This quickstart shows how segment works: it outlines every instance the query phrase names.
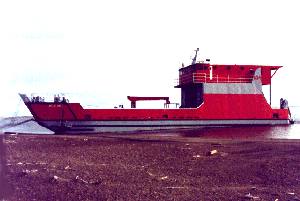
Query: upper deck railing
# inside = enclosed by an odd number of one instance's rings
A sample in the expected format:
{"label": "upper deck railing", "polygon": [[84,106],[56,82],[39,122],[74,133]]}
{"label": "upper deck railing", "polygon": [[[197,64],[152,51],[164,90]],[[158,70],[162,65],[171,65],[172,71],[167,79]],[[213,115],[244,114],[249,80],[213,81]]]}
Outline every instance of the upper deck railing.
{"label": "upper deck railing", "polygon": [[251,83],[253,78],[249,78],[234,76],[230,75],[226,76],[218,76],[220,75],[213,76],[209,75],[211,74],[203,73],[195,73],[191,74],[181,75],[179,79],[176,80],[176,84],[178,85],[190,83]]}
{"label": "upper deck railing", "polygon": [[33,93],[29,95],[25,94],[19,94],[22,99],[25,103],[38,103],[49,102],[60,103],[65,102],[69,102],[69,100],[65,98],[64,94],[54,94],[53,98],[51,100],[51,97],[49,95],[45,97],[39,96],[38,94],[34,93]]}

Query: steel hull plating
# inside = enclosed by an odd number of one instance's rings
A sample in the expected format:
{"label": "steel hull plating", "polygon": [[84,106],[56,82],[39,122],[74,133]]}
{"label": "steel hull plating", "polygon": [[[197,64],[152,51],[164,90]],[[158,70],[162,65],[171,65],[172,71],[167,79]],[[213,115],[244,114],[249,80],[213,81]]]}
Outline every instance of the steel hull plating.
{"label": "steel hull plating", "polygon": [[262,120],[254,119],[252,120],[163,120],[155,121],[157,120],[147,121],[148,120],[140,121],[43,121],[39,122],[39,124],[57,133],[63,132],[64,133],[94,133],[117,132],[123,132],[145,130],[167,129],[182,128],[194,127],[215,126],[232,126],[255,125],[287,125],[290,123],[289,120],[282,120],[266,119]]}

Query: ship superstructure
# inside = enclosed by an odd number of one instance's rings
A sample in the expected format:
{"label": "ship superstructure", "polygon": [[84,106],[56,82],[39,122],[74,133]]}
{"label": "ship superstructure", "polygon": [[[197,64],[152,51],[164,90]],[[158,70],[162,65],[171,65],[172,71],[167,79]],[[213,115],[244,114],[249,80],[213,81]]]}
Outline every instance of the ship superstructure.
{"label": "ship superstructure", "polygon": [[[243,65],[229,65],[211,64],[208,62],[196,62],[196,55],[191,65],[179,69],[179,76],[178,83],[175,87],[181,89],[181,104],[179,108],[172,109],[168,107],[171,103],[168,97],[140,97],[128,96],[132,108],[128,109],[121,107],[117,109],[85,109],[78,103],[69,103],[67,99],[63,97],[55,96],[53,101],[46,101],[42,98],[38,96],[29,97],[25,94],[19,94],[35,119],[39,124],[57,133],[71,133],[73,134],[86,132],[90,133],[111,132],[173,128],[182,127],[215,126],[254,125],[281,125],[290,123],[290,113],[285,100],[281,100],[282,104],[280,109],[273,109],[265,98],[262,89],[262,85],[271,85],[271,80],[274,75],[281,66]],[[166,100],[165,109],[136,109],[136,102],[142,100]]]}

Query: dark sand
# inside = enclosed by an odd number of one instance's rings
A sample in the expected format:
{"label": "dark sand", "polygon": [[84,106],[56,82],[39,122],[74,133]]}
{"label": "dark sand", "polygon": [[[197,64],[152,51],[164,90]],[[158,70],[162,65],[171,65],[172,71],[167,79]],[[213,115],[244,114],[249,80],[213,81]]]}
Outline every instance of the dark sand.
{"label": "dark sand", "polygon": [[[209,139],[188,137],[164,137],[145,135],[99,136],[91,135],[72,136],[64,135],[60,136],[48,135],[5,135],[4,140],[7,156],[7,167],[8,171],[6,178],[12,189],[12,194],[4,200],[158,200],[247,200],[249,196],[254,200],[300,200],[300,140],[246,139]],[[216,154],[210,155],[206,153],[213,150],[217,150]]]}

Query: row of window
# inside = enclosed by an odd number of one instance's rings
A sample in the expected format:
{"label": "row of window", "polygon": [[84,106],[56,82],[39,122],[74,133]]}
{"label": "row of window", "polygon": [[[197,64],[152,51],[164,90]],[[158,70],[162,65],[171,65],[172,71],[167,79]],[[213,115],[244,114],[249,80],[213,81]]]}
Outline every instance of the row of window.
{"label": "row of window", "polygon": [[[199,117],[172,117],[169,119],[199,119]],[[129,117],[122,117],[124,118],[118,117],[109,117],[106,119],[110,120],[114,120],[113,119],[117,120],[124,119],[130,119]],[[273,118],[279,118],[279,114],[278,113],[274,113],[273,116]],[[85,115],[85,119],[88,120],[92,119],[91,118],[91,115]],[[168,115],[163,115],[162,119],[163,118],[169,118]],[[137,117],[131,117],[131,119],[138,119]],[[144,117],[140,117],[139,119],[147,119]],[[155,119],[152,117],[148,117],[148,119]],[[156,119],[161,119],[161,117],[156,117]]]}
{"label": "row of window", "polygon": [[[147,117],[149,118],[141,117],[130,117],[132,118],[128,117],[107,117],[108,120],[112,120],[115,119],[113,120],[128,119],[155,119],[154,117]],[[156,117],[156,119],[168,119],[168,118],[171,119],[199,119],[199,117],[169,117],[168,115],[164,115],[161,117]],[[85,119],[87,120],[91,120],[91,115],[85,115]],[[101,117],[100,119],[102,119]]]}

